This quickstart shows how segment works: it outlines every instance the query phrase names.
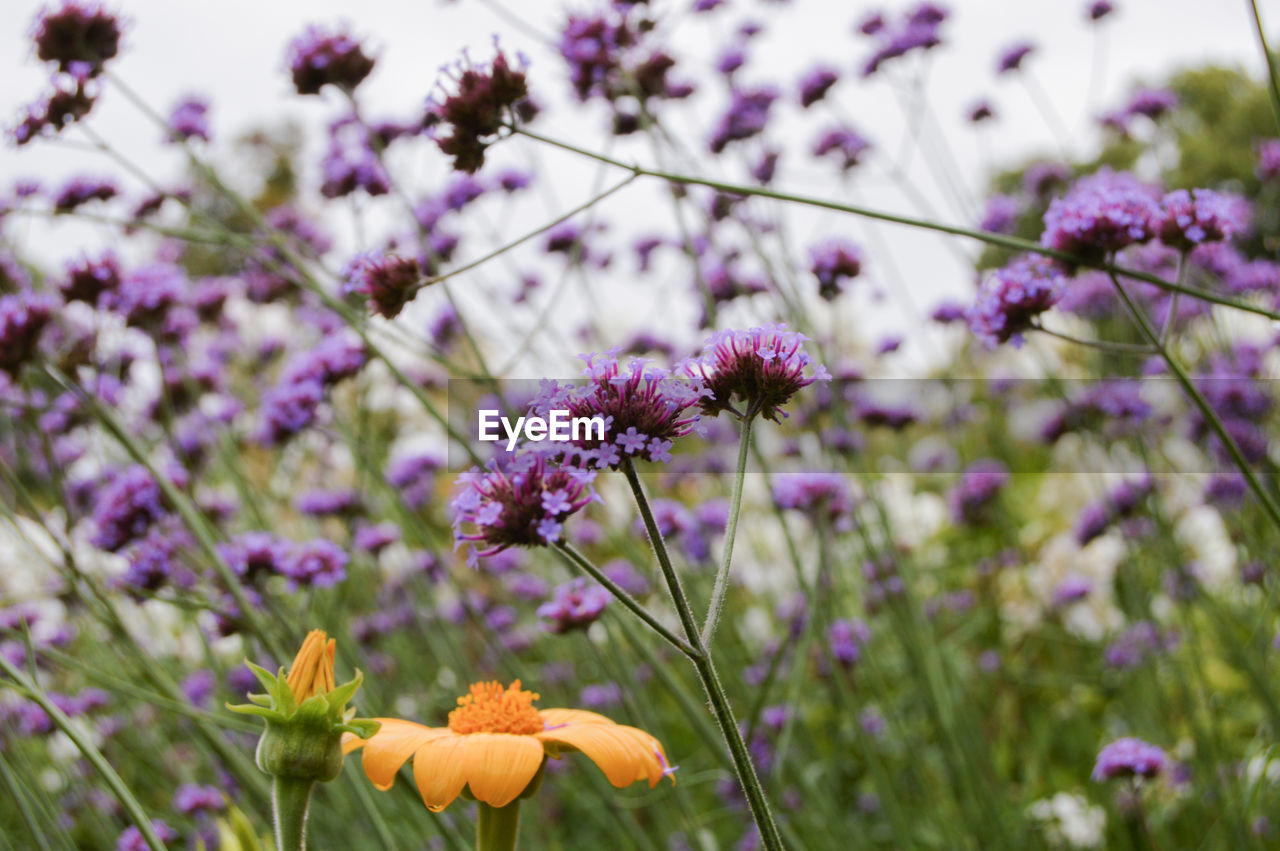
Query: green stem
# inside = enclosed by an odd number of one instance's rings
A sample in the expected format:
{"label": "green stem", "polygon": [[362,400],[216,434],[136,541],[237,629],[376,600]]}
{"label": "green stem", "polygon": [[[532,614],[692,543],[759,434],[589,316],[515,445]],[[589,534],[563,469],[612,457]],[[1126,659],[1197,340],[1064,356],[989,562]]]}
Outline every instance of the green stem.
{"label": "green stem", "polygon": [[698,654],[690,657],[706,692],[723,739],[728,747],[739,782],[743,789],[754,821],[767,851],[784,851],[782,840],[726,692],[700,634],[688,599],[673,565],[632,460],[624,460],[621,468],[631,489],[652,546],[687,638]]}
{"label": "green stem", "polygon": [[709,648],[720,620],[729,582],[731,564],[741,507],[747,461],[751,439],[751,431],[754,415],[751,411],[742,418],[738,456],[721,561],[715,579],[708,611],[701,637],[703,646]]}
{"label": "green stem", "polygon": [[1280,125],[1280,75],[1277,70],[1276,62],[1269,48],[1256,0],[1249,0],[1256,34],[1263,54],[1263,58],[1268,70],[1268,87],[1273,113],[1279,127]]}
{"label": "green stem", "polygon": [[272,796],[273,818],[275,830],[277,851],[305,851],[305,842],[306,825],[311,793],[315,783],[313,779],[277,777],[273,781]]}
{"label": "green stem", "polygon": [[1105,262],[1099,262],[1050,248],[1030,240],[958,226],[841,202],[782,192],[752,185],[731,183],[644,167],[626,162],[518,127],[513,132],[539,142],[643,176],[649,176],[677,184],[703,186],[731,194],[769,198],[774,200],[857,215],[863,217],[971,239],[1017,251],[1033,253],[1059,260],[1072,267],[1081,267],[1119,274],[1132,279],[1150,283],[1166,291],[1178,292],[1212,303],[1279,320],[1280,313],[1265,308],[1234,300],[1203,289],[1179,285],[1155,275]]}
{"label": "green stem", "polygon": [[138,830],[141,837],[151,851],[164,851],[165,847],[152,828],[150,818],[124,782],[98,749],[82,735],[76,724],[59,708],[35,682],[0,654],[0,672],[14,681],[27,697],[39,705],[56,727],[64,733],[104,780]]}
{"label": "green stem", "polygon": [[516,846],[519,822],[519,798],[504,807],[498,808],[482,802],[477,802],[477,830],[476,851],[512,851]]}

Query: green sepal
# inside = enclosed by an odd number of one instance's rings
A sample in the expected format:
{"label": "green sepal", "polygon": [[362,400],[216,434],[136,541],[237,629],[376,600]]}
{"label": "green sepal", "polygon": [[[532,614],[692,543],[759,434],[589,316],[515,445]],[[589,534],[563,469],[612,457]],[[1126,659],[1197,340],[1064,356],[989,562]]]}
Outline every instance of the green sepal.
{"label": "green sepal", "polygon": [[337,728],[347,733],[350,733],[362,739],[369,739],[380,729],[381,723],[372,719],[355,719],[353,718]]}

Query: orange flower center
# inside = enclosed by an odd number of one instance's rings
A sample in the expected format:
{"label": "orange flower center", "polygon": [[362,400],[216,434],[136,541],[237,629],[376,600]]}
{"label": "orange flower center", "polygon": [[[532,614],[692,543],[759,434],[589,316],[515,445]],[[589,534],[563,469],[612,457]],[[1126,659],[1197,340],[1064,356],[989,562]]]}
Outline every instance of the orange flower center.
{"label": "orange flower center", "polygon": [[530,735],[544,730],[544,723],[533,703],[540,698],[538,694],[522,690],[520,680],[516,680],[506,689],[497,681],[471,684],[469,694],[458,698],[458,707],[450,712],[448,726],[454,732],[459,734],[484,733],[504,733],[522,735]]}

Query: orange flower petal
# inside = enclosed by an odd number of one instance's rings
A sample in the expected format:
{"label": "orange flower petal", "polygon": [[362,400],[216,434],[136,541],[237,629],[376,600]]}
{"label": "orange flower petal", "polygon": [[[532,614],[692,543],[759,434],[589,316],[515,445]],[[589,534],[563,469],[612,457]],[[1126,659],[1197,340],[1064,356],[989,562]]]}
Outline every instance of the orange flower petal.
{"label": "orange flower petal", "polygon": [[451,733],[447,729],[433,728],[411,722],[395,719],[378,719],[383,726],[368,740],[355,739],[350,745],[344,741],[344,751],[349,752],[363,744],[362,764],[366,774],[375,787],[383,791],[390,789],[399,770],[412,754],[428,741]]}
{"label": "orange flower petal", "polygon": [[551,728],[570,723],[590,723],[617,724],[613,720],[603,715],[583,710],[567,708],[552,708],[543,710],[539,713],[543,719],[546,727]]}
{"label": "orange flower petal", "polygon": [[452,734],[434,738],[421,745],[414,754],[413,770],[415,782],[425,804],[432,812],[439,812],[455,800],[466,783],[466,778],[463,754],[469,736]]}
{"label": "orange flower petal", "polygon": [[544,758],[544,750],[540,741],[532,736],[498,733],[474,733],[466,736],[466,745],[463,754],[464,773],[472,794],[479,800],[499,808],[505,806],[518,797],[534,777]]}
{"label": "orange flower petal", "polygon": [[535,737],[543,741],[558,743],[581,751],[603,771],[612,785],[620,788],[641,780],[648,780],[652,789],[662,777],[664,765],[658,754],[665,760],[660,743],[653,737],[639,729],[614,723],[601,723],[597,721],[577,722],[569,721],[565,726],[545,731]]}

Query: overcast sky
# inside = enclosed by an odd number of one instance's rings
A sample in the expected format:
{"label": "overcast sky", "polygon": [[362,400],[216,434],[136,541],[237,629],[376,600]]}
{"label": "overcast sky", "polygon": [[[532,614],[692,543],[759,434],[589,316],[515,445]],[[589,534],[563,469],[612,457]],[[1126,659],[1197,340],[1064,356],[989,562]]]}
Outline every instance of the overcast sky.
{"label": "overcast sky", "polygon": [[[929,58],[928,97],[936,123],[927,148],[912,151],[905,171],[921,197],[912,198],[887,176],[886,165],[909,141],[899,82],[858,80],[855,71],[870,49],[850,26],[874,5],[830,0],[794,0],[790,3],[732,0],[713,15],[689,16],[686,2],[654,1],[655,9],[669,9],[666,36],[690,63],[684,73],[704,78],[741,19],[771,22],[762,39],[752,44],[744,80],[774,83],[790,95],[798,75],[821,59],[848,74],[833,94],[838,108],[779,113],[802,149],[820,127],[842,117],[876,141],[879,154],[847,185],[833,181],[831,170],[800,163],[782,173],[778,187],[918,214],[922,204],[947,220],[972,225],[990,164],[1058,151],[1049,123],[1058,120],[1071,131],[1070,151],[1085,154],[1097,141],[1090,117],[1117,105],[1136,81],[1156,81],[1175,68],[1212,62],[1239,65],[1260,74],[1261,66],[1246,0],[1116,0],[1117,12],[1098,32],[1086,24],[1081,0],[966,0],[949,4],[954,14],[944,30],[947,44]],[[492,34],[499,34],[504,47],[531,57],[531,87],[551,108],[537,129],[598,150],[609,144],[602,113],[567,110],[564,67],[550,42],[568,10],[591,5],[553,0],[463,0],[453,3],[363,0],[359,4],[334,0],[224,0],[214,3],[167,0],[116,0],[129,25],[124,52],[114,69],[151,103],[165,110],[185,93],[198,92],[212,99],[214,132],[223,139],[253,126],[293,119],[309,129],[311,158],[318,157],[323,123],[342,112],[336,99],[296,97],[284,69],[284,46],[308,23],[346,21],[378,54],[377,68],[362,90],[369,114],[407,117],[418,111],[443,66],[467,46],[478,60],[490,55]],[[796,212],[791,233],[849,236],[867,245],[869,275],[884,298],[876,303],[868,289],[840,308],[854,316],[876,314],[878,328],[910,328],[939,297],[969,295],[973,282],[963,263],[975,246],[891,226],[871,226],[843,215]],[[42,2],[6,0],[0,6],[0,116],[15,116],[44,89],[46,73],[32,57],[27,34]],[[513,150],[500,154],[517,163],[538,164],[545,188],[538,201],[496,228],[508,239],[587,197],[599,175],[576,158],[545,151]],[[100,134],[162,179],[180,174],[181,160],[159,144],[159,134],[118,96],[111,92],[90,119]],[[38,143],[0,155],[0,186],[31,174],[53,182],[72,173],[112,171],[108,162],[91,153]],[[628,189],[604,210],[641,223],[633,230],[616,226],[607,237],[620,254],[635,234],[664,223],[668,209],[655,187]],[[1041,115],[1023,81],[994,75],[995,55],[1020,38],[1039,46],[1028,63],[1031,87],[1043,90],[1058,117]],[[708,81],[701,101],[673,114],[672,125],[695,149],[704,147],[708,119],[724,102],[722,87]],[[32,224],[13,230],[27,251],[47,261],[69,254],[69,243],[96,237]],[[992,99],[1000,121],[979,134],[963,122],[963,112],[980,95]],[[612,148],[624,157],[652,163],[648,145],[632,139]],[[738,162],[679,163],[733,177]],[[442,163],[428,163],[415,177],[436,185],[446,175]],[[1263,19],[1280,28],[1280,0],[1264,0]],[[952,193],[942,183],[958,176],[961,189]],[[339,233],[345,247],[354,248],[355,235]],[[631,269],[629,257],[614,274]]]}

